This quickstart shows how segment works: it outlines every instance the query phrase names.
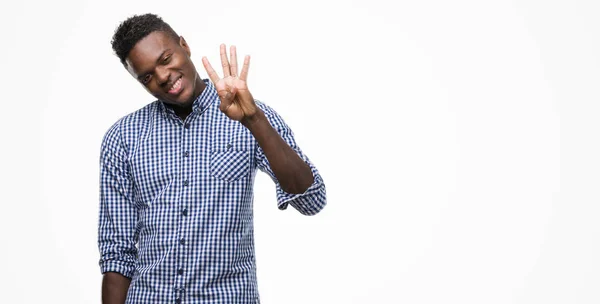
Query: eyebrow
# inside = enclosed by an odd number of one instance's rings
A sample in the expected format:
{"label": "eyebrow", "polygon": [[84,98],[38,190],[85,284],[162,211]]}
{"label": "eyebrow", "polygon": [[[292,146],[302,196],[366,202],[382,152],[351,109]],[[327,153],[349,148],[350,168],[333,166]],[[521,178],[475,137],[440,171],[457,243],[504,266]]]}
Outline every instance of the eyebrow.
{"label": "eyebrow", "polygon": [[[159,61],[163,58],[164,54],[172,50],[170,49],[166,49],[157,57],[156,62],[156,63],[161,62]],[[143,73],[137,77],[138,81],[141,81],[145,75],[146,75],[150,72],[145,72]]]}

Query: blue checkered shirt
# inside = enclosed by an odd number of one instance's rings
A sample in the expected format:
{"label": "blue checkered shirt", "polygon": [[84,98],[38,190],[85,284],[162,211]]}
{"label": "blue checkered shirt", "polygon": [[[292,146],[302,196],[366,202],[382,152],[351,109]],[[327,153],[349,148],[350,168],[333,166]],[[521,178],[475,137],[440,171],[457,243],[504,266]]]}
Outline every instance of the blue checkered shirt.
{"label": "blue checkered shirt", "polygon": [[303,194],[292,194],[284,192],[276,179],[262,150],[249,130],[238,122],[230,119],[219,110],[220,101],[213,84],[205,79],[206,88],[193,104],[193,111],[183,122],[168,105],[156,101],[122,118],[109,129],[103,139],[100,161],[100,201],[98,243],[101,258],[99,262],[102,273],[110,271],[132,278],[125,303],[260,303],[257,286],[253,228],[253,186],[257,168],[266,173],[275,181],[278,209],[285,210],[289,204],[304,215],[315,215],[326,205],[326,193],[323,181],[317,170],[296,144],[292,131],[275,111],[260,101],[256,101],[271,124],[283,138],[311,168],[315,181]]}

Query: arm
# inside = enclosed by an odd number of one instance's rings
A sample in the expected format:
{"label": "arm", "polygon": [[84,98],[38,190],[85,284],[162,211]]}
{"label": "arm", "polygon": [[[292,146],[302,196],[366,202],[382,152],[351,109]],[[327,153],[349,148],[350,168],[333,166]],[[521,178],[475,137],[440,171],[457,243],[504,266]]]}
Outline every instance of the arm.
{"label": "arm", "polygon": [[300,194],[306,191],[314,182],[314,177],[308,164],[300,158],[298,154],[287,144],[276,130],[272,126],[269,122],[263,111],[259,109],[254,116],[245,118],[242,122],[244,126],[249,129],[257,141],[268,161],[269,166],[283,191],[292,194]]}
{"label": "arm", "polygon": [[119,273],[115,272],[107,272],[103,275],[102,286],[102,304],[125,304],[126,297],[131,280]]}
{"label": "arm", "polygon": [[[277,112],[260,101],[256,101],[259,107],[273,130],[276,131],[277,138],[281,139],[284,145],[309,169],[310,179],[311,183],[300,191],[287,191],[280,182],[280,178],[276,174],[276,167],[271,158],[268,157],[267,152],[263,146],[259,146],[255,157],[258,168],[269,175],[276,184],[278,208],[284,211],[290,204],[301,213],[305,215],[312,215],[316,214],[322,210],[326,204],[326,190],[324,182],[317,169],[299,147],[296,142],[292,131]],[[287,165],[283,164],[285,170],[289,174],[295,173],[288,171],[300,169],[286,168]]]}
{"label": "arm", "polygon": [[102,283],[102,304],[124,304],[130,282],[134,272],[137,255],[137,249],[135,245],[137,241],[136,229],[137,221],[137,212],[132,200],[133,186],[129,173],[127,162],[127,155],[120,138],[118,122],[106,134],[102,144],[100,160],[100,205],[98,235],[98,244],[101,257],[99,263],[101,271],[104,275]]}
{"label": "arm", "polygon": [[231,119],[241,122],[253,134],[259,145],[257,156],[257,164],[260,169],[270,175],[275,182],[277,188],[278,208],[284,210],[289,203],[304,215],[313,215],[319,212],[326,204],[326,193],[324,184],[316,169],[296,145],[292,132],[275,111],[261,103],[254,100],[248,89],[246,80],[248,72],[250,57],[246,55],[241,72],[238,77],[236,48],[231,46],[231,61],[228,60],[225,45],[221,45],[220,49],[224,78],[218,76],[206,58],[202,59],[204,66],[219,95],[221,101],[220,110]]}

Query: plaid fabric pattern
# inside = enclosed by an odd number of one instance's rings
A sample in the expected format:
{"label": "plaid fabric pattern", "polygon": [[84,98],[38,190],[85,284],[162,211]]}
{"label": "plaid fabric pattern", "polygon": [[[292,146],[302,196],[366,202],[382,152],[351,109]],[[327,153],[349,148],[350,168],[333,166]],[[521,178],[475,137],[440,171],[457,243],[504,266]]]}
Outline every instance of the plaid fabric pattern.
{"label": "plaid fabric pattern", "polygon": [[132,279],[125,303],[259,303],[259,295],[257,287],[253,232],[253,183],[258,169],[268,174],[275,181],[278,208],[284,210],[290,205],[304,215],[315,215],[326,205],[325,185],[317,170],[296,144],[292,131],[275,111],[260,101],[256,103],[265,113],[269,121],[282,137],[311,168],[315,181],[303,194],[290,194],[283,191],[276,179],[263,152],[250,132],[243,125],[226,117],[219,109],[220,100],[212,83],[204,79],[207,86],[201,95],[193,102],[193,111],[183,122],[171,108],[158,100],[122,118],[109,129],[102,142],[100,161],[100,204],[98,234],[101,272],[118,272]]}

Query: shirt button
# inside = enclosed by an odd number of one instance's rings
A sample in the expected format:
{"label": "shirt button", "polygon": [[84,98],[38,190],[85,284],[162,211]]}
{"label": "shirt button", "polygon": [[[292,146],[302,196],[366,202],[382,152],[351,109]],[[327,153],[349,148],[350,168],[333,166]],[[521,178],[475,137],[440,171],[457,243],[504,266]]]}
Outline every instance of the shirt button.
{"label": "shirt button", "polygon": [[181,237],[180,242],[181,245],[185,245],[185,240],[186,239],[182,238]]}
{"label": "shirt button", "polygon": [[232,147],[231,143],[228,143],[226,147],[227,150],[230,150]]}
{"label": "shirt button", "polygon": [[188,186],[189,185],[189,181],[187,180],[185,180],[183,184],[184,186]]}
{"label": "shirt button", "polygon": [[184,153],[184,157],[189,157],[189,151],[185,151]]}
{"label": "shirt button", "polygon": [[184,216],[187,216],[188,212],[187,208],[183,210],[182,213]]}
{"label": "shirt button", "polygon": [[183,273],[183,269],[181,268],[179,268],[177,272],[179,274],[177,275],[182,275]]}
{"label": "shirt button", "polygon": [[189,123],[185,123],[184,126],[187,130],[188,129],[190,128],[190,124]]}
{"label": "shirt button", "polygon": [[181,299],[179,298],[178,297],[175,301],[176,304],[180,304],[181,303]]}

